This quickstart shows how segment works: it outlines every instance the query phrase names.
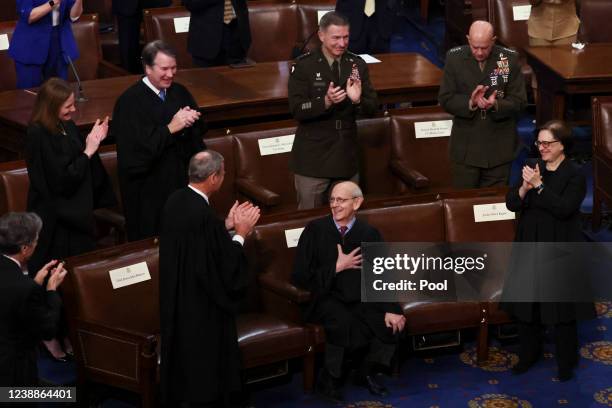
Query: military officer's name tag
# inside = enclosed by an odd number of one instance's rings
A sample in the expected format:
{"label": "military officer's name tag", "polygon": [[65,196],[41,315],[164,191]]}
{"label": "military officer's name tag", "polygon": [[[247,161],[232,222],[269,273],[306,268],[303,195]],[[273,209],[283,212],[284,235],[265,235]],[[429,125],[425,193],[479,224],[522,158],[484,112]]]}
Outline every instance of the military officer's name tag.
{"label": "military officer's name tag", "polygon": [[151,277],[146,262],[142,262],[121,268],[110,270],[109,274],[113,288],[116,289],[146,281],[151,279]]}
{"label": "military officer's name tag", "polygon": [[382,61],[368,54],[359,54],[360,57],[368,64],[376,63],[380,63]]}
{"label": "military officer's name tag", "polygon": [[190,17],[188,16],[186,17],[180,17],[174,18],[174,23],[175,33],[185,33],[189,31]]}
{"label": "military officer's name tag", "polygon": [[304,227],[300,228],[298,228],[287,230],[285,230],[285,234],[287,245],[288,248],[292,248],[297,247],[299,240],[300,237],[304,229]]}
{"label": "military officer's name tag", "polygon": [[295,136],[294,134],[286,135],[287,136],[272,137],[258,140],[259,147],[261,156],[263,156],[291,152]]}
{"label": "military officer's name tag", "polygon": [[8,49],[9,47],[8,35],[6,34],[1,34],[0,37],[0,51],[3,51]]}
{"label": "military officer's name tag", "polygon": [[506,207],[505,203],[497,203],[477,205],[473,206],[474,215],[474,219],[476,223],[481,222],[500,221],[505,220],[510,220],[515,219],[515,213],[508,210]]}
{"label": "military officer's name tag", "polygon": [[529,19],[531,10],[531,5],[523,5],[519,6],[513,6],[513,17],[514,21],[524,21]]}
{"label": "military officer's name tag", "polygon": [[415,134],[415,138],[419,139],[422,138],[427,138],[446,137],[450,136],[452,128],[452,120],[437,120],[439,121],[421,122],[414,122]]}

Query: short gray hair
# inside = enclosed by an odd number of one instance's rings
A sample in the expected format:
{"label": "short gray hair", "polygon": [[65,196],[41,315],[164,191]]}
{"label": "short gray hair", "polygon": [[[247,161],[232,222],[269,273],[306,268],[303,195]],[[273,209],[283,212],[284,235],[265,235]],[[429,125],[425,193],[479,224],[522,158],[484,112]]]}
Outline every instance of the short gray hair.
{"label": "short gray hair", "polygon": [[319,29],[324,32],[328,27],[332,25],[341,26],[349,26],[349,21],[347,17],[342,14],[335,11],[330,11],[322,16],[319,22]]}
{"label": "short gray hair", "polygon": [[204,181],[213,174],[218,173],[221,169],[224,159],[220,153],[212,150],[206,150],[196,154],[190,159],[188,171],[189,182],[199,183]]}
{"label": "short gray hair", "polygon": [[155,59],[158,53],[162,53],[166,55],[176,59],[176,51],[168,44],[161,40],[155,40],[145,45],[142,51],[141,55],[141,59],[143,64],[143,69],[145,65],[146,66],[153,67]]}
{"label": "short gray hair", "polygon": [[42,220],[38,215],[32,212],[9,212],[0,217],[0,253],[7,255],[13,255],[19,253],[22,245],[26,245],[31,244],[36,241],[39,234],[42,228]]}

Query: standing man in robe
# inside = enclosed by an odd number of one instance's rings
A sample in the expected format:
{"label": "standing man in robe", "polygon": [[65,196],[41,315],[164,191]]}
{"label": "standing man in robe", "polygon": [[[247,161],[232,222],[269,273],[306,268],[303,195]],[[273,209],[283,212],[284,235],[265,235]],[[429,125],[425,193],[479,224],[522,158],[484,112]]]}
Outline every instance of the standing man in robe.
{"label": "standing man in robe", "polygon": [[444,73],[438,97],[440,104],[446,111],[454,116],[450,142],[450,154],[453,183],[454,188],[475,188],[508,185],[510,170],[518,145],[517,120],[527,103],[525,84],[516,51],[496,45],[493,26],[486,21],[475,21],[471,26],[467,37],[469,45],[459,46],[448,51]]}
{"label": "standing man in robe", "polygon": [[111,133],[116,138],[117,148],[118,172],[128,239],[132,241],[157,235],[159,228],[159,220],[163,206],[170,194],[187,183],[187,168],[189,160],[196,152],[206,149],[202,138],[207,129],[194,98],[184,86],[174,82],[177,67],[175,53],[167,44],[158,40],[146,45],[142,53],[142,60],[146,75],[129,88],[119,97],[114,108]]}
{"label": "standing man in robe", "polygon": [[392,33],[396,1],[394,0],[337,0],[335,10],[347,17],[350,23],[350,36],[349,49],[356,54],[389,53],[390,39]]}
{"label": "standing man in robe", "polygon": [[323,325],[326,338],[324,367],[317,381],[317,392],[328,398],[338,401],[342,400],[340,385],[345,361],[348,355],[361,362],[355,379],[357,384],[367,387],[372,395],[383,397],[388,394],[388,390],[375,379],[377,366],[389,366],[398,344],[398,334],[404,330],[405,318],[398,303],[361,303],[361,257],[360,250],[362,242],[381,242],[382,238],[378,230],[354,216],[363,202],[363,195],[358,185],[350,181],[335,184],[329,199],[331,215],[310,222],[300,236],[294,265],[293,280],[297,286],[310,291],[312,299],[304,311],[305,320]]}
{"label": "standing man in robe", "polygon": [[367,65],[363,59],[347,50],[349,39],[349,21],[337,12],[328,12],[320,20],[318,36],[322,43],[321,48],[298,57],[292,69],[288,84],[288,95],[290,111],[295,119],[299,122],[290,160],[290,167],[293,171],[299,209],[308,209],[324,205],[331,185],[336,181],[347,180],[358,182],[358,163],[356,119],[358,115],[372,116],[378,108],[377,96],[370,82]]}
{"label": "standing man in robe", "polygon": [[[167,406],[212,407],[224,407],[230,404],[231,396],[241,390],[240,359],[235,319],[237,306],[248,284],[246,259],[242,247],[244,240],[252,231],[259,217],[259,209],[248,203],[234,204],[225,221],[218,219],[209,202],[209,197],[221,188],[225,172],[223,157],[217,152],[209,150],[195,154],[189,164],[189,185],[172,194],[165,205],[160,236],[160,307],[161,329],[161,386],[162,400]],[[232,239],[228,231],[233,229],[235,233]]]}

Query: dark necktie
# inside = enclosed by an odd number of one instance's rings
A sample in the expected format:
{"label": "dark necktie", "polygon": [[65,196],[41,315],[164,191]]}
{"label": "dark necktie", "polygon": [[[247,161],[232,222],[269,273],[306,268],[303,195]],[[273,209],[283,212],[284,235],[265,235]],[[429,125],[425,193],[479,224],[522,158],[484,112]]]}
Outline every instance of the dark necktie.
{"label": "dark necktie", "polygon": [[346,226],[340,226],[339,229],[339,231],[342,237],[343,237],[343,239],[346,234],[348,230],[348,227]]}
{"label": "dark necktie", "polygon": [[332,71],[332,80],[334,84],[335,88],[336,87],[340,85],[340,74],[339,65],[337,60],[334,60],[331,67]]}
{"label": "dark necktie", "polygon": [[166,97],[166,91],[167,90],[164,89],[160,90],[158,96],[159,94],[159,96],[162,101],[165,101]]}

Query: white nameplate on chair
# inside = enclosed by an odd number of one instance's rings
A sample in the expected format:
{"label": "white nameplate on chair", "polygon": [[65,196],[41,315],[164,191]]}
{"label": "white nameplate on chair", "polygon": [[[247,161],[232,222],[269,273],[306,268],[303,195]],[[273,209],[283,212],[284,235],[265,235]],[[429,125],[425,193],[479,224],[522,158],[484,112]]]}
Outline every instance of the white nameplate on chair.
{"label": "white nameplate on chair", "polygon": [[260,155],[263,156],[291,152],[295,136],[294,133],[290,135],[282,136],[259,139],[258,142],[260,151]]}
{"label": "white nameplate on chair", "polygon": [[452,128],[452,120],[437,120],[439,121],[421,122],[415,122],[414,125],[415,134],[415,138],[419,139],[422,138],[427,138],[446,137],[450,136]]}
{"label": "white nameplate on chair", "polygon": [[146,281],[151,279],[151,277],[146,262],[139,263],[109,271],[109,274],[113,288],[116,289]]}
{"label": "white nameplate on chair", "polygon": [[376,63],[380,63],[382,61],[378,59],[369,54],[359,54],[360,57],[368,64]]}
{"label": "white nameplate on chair", "polygon": [[474,217],[475,222],[486,222],[495,221],[510,220],[515,219],[515,213],[508,210],[505,203],[501,202],[502,203],[497,203],[477,205],[473,205]]}
{"label": "white nameplate on chair", "polygon": [[285,234],[287,245],[288,248],[292,248],[297,247],[299,240],[300,237],[304,229],[304,227],[300,228],[298,228],[287,230],[285,230]]}
{"label": "white nameplate on chair", "polygon": [[514,21],[525,21],[529,19],[531,10],[531,5],[523,5],[519,6],[513,6],[513,17]]}
{"label": "white nameplate on chair", "polygon": [[174,21],[175,33],[186,33],[189,31],[190,17],[188,16],[186,17],[180,17],[174,18]]}
{"label": "white nameplate on chair", "polygon": [[9,46],[8,35],[6,34],[1,34],[0,37],[0,51],[8,50]]}

